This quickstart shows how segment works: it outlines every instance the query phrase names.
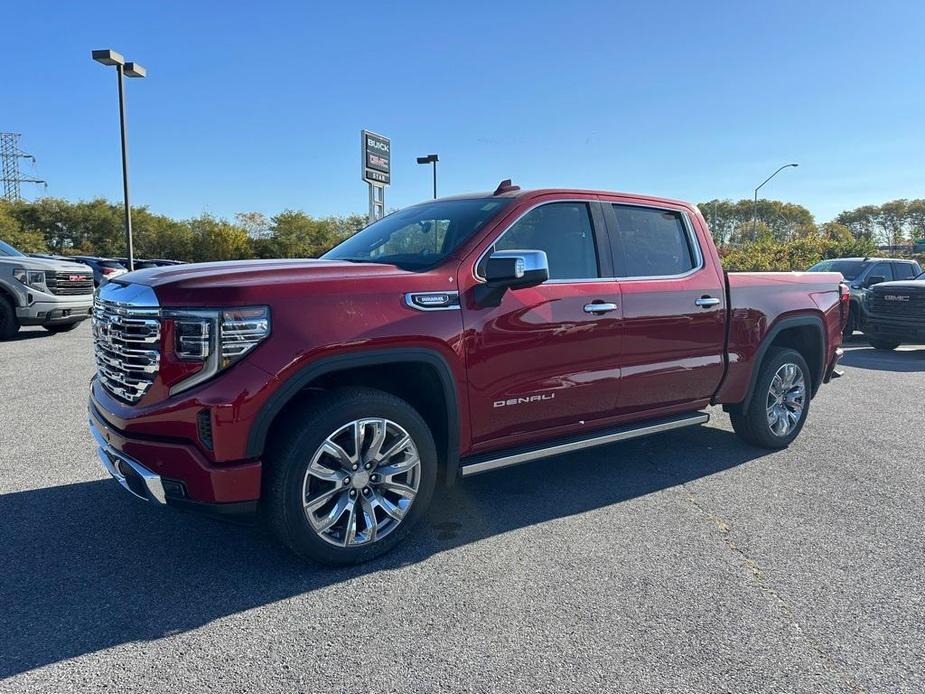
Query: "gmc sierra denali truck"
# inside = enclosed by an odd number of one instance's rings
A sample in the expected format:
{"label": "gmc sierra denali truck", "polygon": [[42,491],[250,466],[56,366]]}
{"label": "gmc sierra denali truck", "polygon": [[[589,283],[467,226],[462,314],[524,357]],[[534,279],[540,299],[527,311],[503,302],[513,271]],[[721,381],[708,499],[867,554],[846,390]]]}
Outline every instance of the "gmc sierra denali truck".
{"label": "gmc sierra denali truck", "polygon": [[506,180],[492,193],[445,198],[402,209],[370,225],[318,259],[226,262],[141,270],[119,277],[99,289],[93,316],[97,373],[90,386],[89,419],[103,465],[130,493],[156,504],[229,515],[262,513],[283,542],[300,555],[332,564],[368,560],[400,542],[427,509],[439,483],[598,445],[704,423],[708,404],[723,404],[744,441],[772,449],[788,446],[800,432],[817,389],[833,377],[850,296],[838,273],[724,273],[704,218],[694,205],[651,197],[579,190],[521,190]]}
{"label": "gmc sierra denali truck", "polygon": [[94,287],[92,270],[87,266],[63,260],[39,258],[27,256],[0,240],[0,340],[11,339],[23,325],[40,325],[52,333],[69,331],[91,315]]}

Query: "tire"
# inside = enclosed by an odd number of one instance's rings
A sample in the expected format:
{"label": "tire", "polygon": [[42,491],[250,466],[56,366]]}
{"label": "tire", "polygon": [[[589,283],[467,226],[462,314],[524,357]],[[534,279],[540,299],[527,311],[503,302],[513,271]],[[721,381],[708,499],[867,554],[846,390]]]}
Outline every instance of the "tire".
{"label": "tire", "polygon": [[869,338],[868,341],[871,346],[878,350],[889,351],[895,350],[901,343],[897,341]]}
{"label": "tire", "polygon": [[[799,352],[788,348],[770,348],[760,367],[754,389],[746,407],[735,407],[730,413],[733,428],[738,436],[749,444],[768,449],[784,449],[799,435],[808,415],[812,386],[811,373],[805,360]],[[795,375],[793,388],[781,390],[791,375]],[[796,398],[798,382],[802,380],[802,396]],[[776,382],[779,375],[784,382]],[[785,367],[795,367],[795,372]],[[799,413],[795,412],[799,402]],[[776,405],[771,398],[777,398]],[[772,387],[778,394],[772,393]]]}
{"label": "tire", "polygon": [[76,328],[81,323],[79,321],[69,323],[44,325],[45,330],[51,333],[57,333],[68,332]]}
{"label": "tire", "polygon": [[11,339],[19,331],[20,326],[13,307],[9,300],[5,296],[0,296],[0,340],[4,340]]}
{"label": "tire", "polygon": [[[282,433],[269,444],[265,460],[265,501],[268,520],[275,535],[299,557],[326,564],[347,565],[368,561],[384,553],[403,540],[429,508],[436,482],[438,462],[433,436],[420,414],[404,400],[383,391],[356,387],[325,392],[293,408],[278,428]],[[379,461],[365,459],[378,441]],[[376,470],[407,469],[386,475]],[[303,503],[306,498],[317,502],[312,509]],[[398,447],[406,434],[411,443]],[[416,449],[418,462],[409,468]],[[361,454],[356,460],[357,437]],[[371,510],[374,523],[367,522]],[[361,466],[354,472],[352,464]],[[363,431],[358,437],[356,426]],[[408,499],[409,490],[416,492]]]}

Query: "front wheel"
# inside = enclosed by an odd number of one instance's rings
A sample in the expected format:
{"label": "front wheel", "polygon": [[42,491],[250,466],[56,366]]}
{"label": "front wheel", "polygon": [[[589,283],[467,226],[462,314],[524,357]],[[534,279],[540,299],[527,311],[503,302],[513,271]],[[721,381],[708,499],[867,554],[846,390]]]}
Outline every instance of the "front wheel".
{"label": "front wheel", "polygon": [[12,338],[19,330],[20,326],[14,309],[10,302],[3,296],[0,296],[0,340],[4,340]]}
{"label": "front wheel", "polygon": [[895,350],[901,343],[897,341],[869,338],[869,344],[877,350],[890,351]]}
{"label": "front wheel", "polygon": [[734,430],[746,442],[763,448],[780,449],[787,447],[799,434],[805,422],[809,410],[811,387],[811,375],[805,360],[800,353],[792,349],[771,348],[760,367],[755,386],[749,401],[731,411],[730,416]]}
{"label": "front wheel", "polygon": [[282,433],[268,449],[266,498],[270,523],[277,536],[299,556],[328,564],[353,564],[367,561],[390,550],[406,536],[429,507],[436,481],[437,457],[432,434],[420,414],[405,401],[386,392],[365,388],[350,388],[323,393],[301,407],[295,408],[282,423]]}

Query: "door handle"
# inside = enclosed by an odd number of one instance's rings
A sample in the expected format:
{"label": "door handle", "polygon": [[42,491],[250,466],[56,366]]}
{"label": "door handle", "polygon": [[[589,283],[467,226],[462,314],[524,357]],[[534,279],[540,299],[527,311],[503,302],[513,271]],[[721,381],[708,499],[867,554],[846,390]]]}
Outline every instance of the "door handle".
{"label": "door handle", "polygon": [[705,308],[717,305],[720,303],[720,299],[718,298],[707,296],[703,296],[703,297],[696,299],[694,303],[698,306]]}
{"label": "door handle", "polygon": [[592,303],[586,304],[583,308],[584,312],[591,314],[605,313],[617,310],[618,306],[613,303],[602,303]]}

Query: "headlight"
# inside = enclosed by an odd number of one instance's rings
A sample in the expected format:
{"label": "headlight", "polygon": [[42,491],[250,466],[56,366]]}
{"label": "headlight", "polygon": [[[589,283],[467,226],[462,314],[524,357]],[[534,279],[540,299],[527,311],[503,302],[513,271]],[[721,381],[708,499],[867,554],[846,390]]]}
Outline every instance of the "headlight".
{"label": "headlight", "polygon": [[15,268],[13,271],[13,277],[24,285],[38,289],[45,289],[45,275],[44,271],[27,270],[24,268]]}
{"label": "headlight", "polygon": [[169,387],[171,395],[186,390],[215,376],[218,372],[231,366],[270,335],[270,314],[267,306],[208,310],[189,309],[165,310],[162,315],[169,324],[164,328],[165,339],[173,341],[164,346],[173,353],[162,363],[161,376]]}

